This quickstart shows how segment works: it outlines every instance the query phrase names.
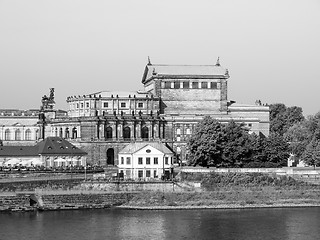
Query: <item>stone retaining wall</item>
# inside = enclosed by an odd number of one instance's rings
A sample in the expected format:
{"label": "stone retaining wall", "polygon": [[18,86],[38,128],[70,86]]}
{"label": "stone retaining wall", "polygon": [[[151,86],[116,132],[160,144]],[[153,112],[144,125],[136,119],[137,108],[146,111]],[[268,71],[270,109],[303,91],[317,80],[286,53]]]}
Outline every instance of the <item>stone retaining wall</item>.
{"label": "stone retaining wall", "polygon": [[79,184],[83,181],[80,179],[57,179],[55,180],[46,180],[20,181],[4,182],[0,182],[0,191],[5,192],[27,191],[33,191],[38,188],[45,189],[63,189],[65,190],[70,189]]}
{"label": "stone retaining wall", "polygon": [[101,208],[108,208],[112,206],[117,206],[125,203],[129,201],[135,193],[96,193],[94,194],[90,193],[85,194],[57,194],[36,196],[39,200],[39,210],[51,210],[74,209],[80,209]]}
{"label": "stone retaining wall", "polygon": [[12,195],[0,195],[0,211],[33,211],[36,209],[31,200],[31,203],[30,200],[30,195],[20,194],[16,194]]}

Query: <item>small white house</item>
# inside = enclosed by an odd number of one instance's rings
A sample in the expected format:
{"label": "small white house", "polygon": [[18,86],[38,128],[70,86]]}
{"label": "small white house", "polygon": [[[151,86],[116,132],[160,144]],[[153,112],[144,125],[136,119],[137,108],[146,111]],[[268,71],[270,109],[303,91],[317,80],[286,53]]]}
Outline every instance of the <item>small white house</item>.
{"label": "small white house", "polygon": [[119,159],[118,170],[120,175],[127,179],[139,179],[160,178],[165,175],[168,176],[170,173],[172,167],[174,153],[170,149],[160,142],[135,142],[129,144],[122,150],[118,153]]}

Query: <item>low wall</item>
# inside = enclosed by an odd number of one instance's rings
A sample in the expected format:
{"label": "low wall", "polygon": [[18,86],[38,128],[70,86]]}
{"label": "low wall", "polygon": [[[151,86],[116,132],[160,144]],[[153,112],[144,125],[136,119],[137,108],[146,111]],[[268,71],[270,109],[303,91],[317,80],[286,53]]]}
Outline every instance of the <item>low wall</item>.
{"label": "low wall", "polygon": [[83,190],[90,190],[107,191],[111,192],[116,191],[126,192],[141,191],[164,191],[169,192],[174,191],[174,183],[172,182],[127,182],[123,181],[115,182],[105,182],[94,181],[90,182],[84,182],[80,184],[77,188]]}
{"label": "low wall", "polygon": [[112,206],[115,206],[123,204],[127,202],[132,198],[135,193],[127,193],[123,192],[111,193],[91,193],[83,193],[77,194],[73,193],[67,194],[56,194],[36,195],[39,204],[38,209],[43,210],[52,210],[73,209],[108,208]]}
{"label": "low wall", "polygon": [[45,189],[62,189],[67,190],[72,188],[75,186],[80,184],[83,180],[79,179],[59,179],[51,180],[47,179],[49,180],[44,180],[20,181],[14,180],[16,181],[0,182],[0,191],[5,192],[27,191],[33,191],[38,188]]}
{"label": "low wall", "polygon": [[28,194],[13,194],[11,195],[0,195],[0,211],[33,211],[36,209],[35,206],[30,198],[30,195]]}
{"label": "low wall", "polygon": [[212,172],[221,173],[226,173],[230,172],[235,173],[273,173],[281,175],[313,175],[320,174],[320,169],[306,168],[308,167],[302,168],[292,168],[288,167],[278,168],[218,168],[212,167],[208,168],[194,167],[184,167],[178,170],[181,172],[194,173],[208,173]]}

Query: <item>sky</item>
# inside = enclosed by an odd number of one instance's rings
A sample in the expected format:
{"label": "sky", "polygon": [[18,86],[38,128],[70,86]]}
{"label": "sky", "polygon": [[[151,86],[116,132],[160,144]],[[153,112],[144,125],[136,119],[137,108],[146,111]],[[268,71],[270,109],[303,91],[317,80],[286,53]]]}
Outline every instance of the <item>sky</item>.
{"label": "sky", "polygon": [[229,70],[230,77],[228,81],[228,98],[239,103],[253,104],[258,99],[265,103],[283,103],[287,106],[301,106],[305,115],[312,115],[320,111],[319,91],[320,87],[320,0],[244,0],[240,1],[234,0],[111,0],[0,0],[0,109],[36,109],[40,107],[42,95],[49,95],[49,88],[55,88],[56,108],[67,110],[66,98],[70,96],[88,94],[101,91],[128,91],[144,89],[141,80],[149,56],[152,64],[214,65],[219,56],[221,65]]}

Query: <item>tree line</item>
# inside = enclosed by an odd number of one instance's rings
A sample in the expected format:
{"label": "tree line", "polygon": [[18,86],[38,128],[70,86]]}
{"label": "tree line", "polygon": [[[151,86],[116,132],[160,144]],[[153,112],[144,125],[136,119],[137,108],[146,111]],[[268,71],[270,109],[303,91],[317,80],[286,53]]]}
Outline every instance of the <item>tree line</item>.
{"label": "tree line", "polygon": [[286,166],[288,158],[291,152],[298,159],[304,160],[307,164],[315,166],[320,165],[320,113],[306,118],[303,115],[302,108],[297,106],[287,107],[283,104],[279,103],[270,105],[270,133],[268,137],[251,133],[248,128],[242,124],[238,124],[232,121],[226,124],[221,123],[207,115],[197,126],[195,132],[188,141],[187,145],[189,153],[188,158],[188,164],[192,165],[224,167],[277,167]]}

